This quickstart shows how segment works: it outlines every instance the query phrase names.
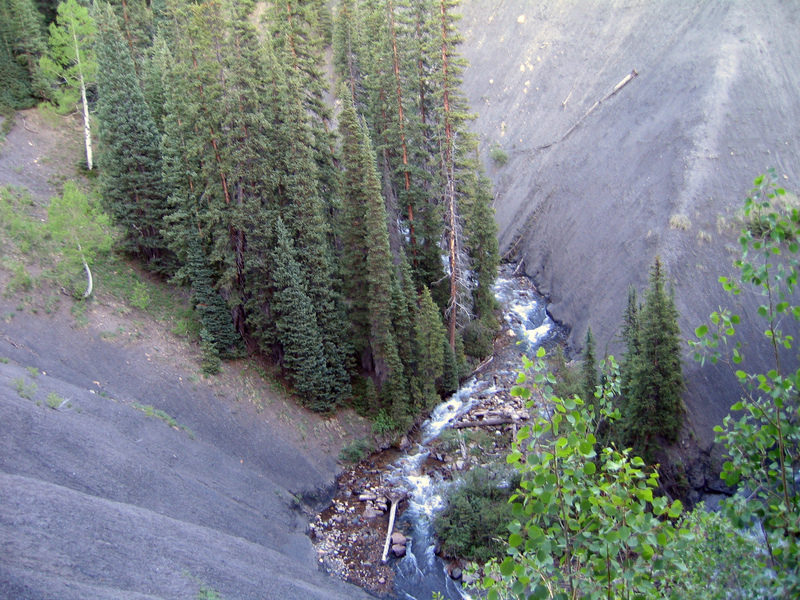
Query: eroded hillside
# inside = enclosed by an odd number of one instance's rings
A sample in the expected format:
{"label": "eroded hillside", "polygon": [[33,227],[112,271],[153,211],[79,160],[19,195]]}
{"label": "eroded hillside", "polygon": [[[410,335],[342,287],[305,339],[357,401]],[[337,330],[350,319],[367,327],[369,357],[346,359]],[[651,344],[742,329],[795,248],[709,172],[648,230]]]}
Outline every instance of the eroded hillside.
{"label": "eroded hillside", "polygon": [[[755,176],[773,166],[786,190],[800,190],[800,42],[794,34],[800,13],[798,2],[707,0],[689,3],[674,1],[543,2],[466,0],[463,5],[464,53],[471,63],[465,74],[465,90],[478,117],[475,122],[494,184],[502,252],[513,252],[551,301],[552,316],[572,327],[572,345],[578,345],[590,323],[601,348],[619,353],[615,338],[629,284],[643,290],[654,256],[661,255],[674,282],[684,338],[722,304],[729,303],[717,281],[720,275],[729,274],[738,251],[738,215]],[[693,364],[687,353],[685,368],[690,390],[685,398],[695,430],[707,440],[736,397],[735,382],[724,369]],[[758,298],[746,298],[735,308],[752,321]],[[500,146],[510,158],[503,167],[488,157],[491,146]],[[591,110],[634,70],[639,76]],[[761,333],[748,331],[749,342],[756,344]],[[749,353],[757,359],[760,351],[756,345]]]}

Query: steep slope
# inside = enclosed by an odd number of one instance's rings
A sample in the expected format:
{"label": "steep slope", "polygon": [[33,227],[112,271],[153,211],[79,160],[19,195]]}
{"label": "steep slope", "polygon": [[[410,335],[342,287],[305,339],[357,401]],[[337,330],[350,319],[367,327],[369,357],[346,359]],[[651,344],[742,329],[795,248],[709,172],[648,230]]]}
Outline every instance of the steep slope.
{"label": "steep slope", "polygon": [[[189,374],[163,360],[150,360],[140,344],[122,345],[70,327],[68,318],[17,315],[0,323],[0,375],[0,501],[4,508],[0,520],[0,597],[38,599],[55,598],[195,598],[202,587],[218,591],[223,598],[367,598],[366,593],[319,573],[312,545],[304,533],[306,518],[293,508],[293,494],[319,494],[332,483],[336,468],[332,457],[302,449],[282,431],[282,424],[257,415],[253,406],[217,396],[212,386],[191,383]],[[167,412],[192,433],[146,415],[133,404],[152,405]],[[55,409],[47,406],[55,394],[64,401]]]}
{"label": "steep slope", "polygon": [[[800,190],[800,40],[794,35],[800,14],[798,2],[709,0],[697,2],[597,1],[575,2],[553,0],[534,3],[518,0],[464,0],[463,51],[471,65],[465,73],[465,89],[478,116],[475,125],[485,152],[497,144],[510,156],[506,166],[492,165],[501,250],[514,253],[550,300],[552,315],[572,328],[571,344],[579,345],[590,323],[601,351],[619,352],[615,338],[629,284],[643,289],[655,254],[661,255],[674,282],[684,338],[718,306],[730,304],[716,280],[729,272],[738,249],[736,216],[755,176],[773,166],[788,190]],[[685,397],[694,429],[707,441],[737,395],[734,382],[724,371],[707,365],[702,369],[688,358],[684,364],[690,392]],[[746,298],[737,308],[748,320],[755,316],[756,298]],[[759,357],[759,333],[752,328],[744,333],[753,345],[749,355]],[[639,75],[590,111],[635,69]]]}

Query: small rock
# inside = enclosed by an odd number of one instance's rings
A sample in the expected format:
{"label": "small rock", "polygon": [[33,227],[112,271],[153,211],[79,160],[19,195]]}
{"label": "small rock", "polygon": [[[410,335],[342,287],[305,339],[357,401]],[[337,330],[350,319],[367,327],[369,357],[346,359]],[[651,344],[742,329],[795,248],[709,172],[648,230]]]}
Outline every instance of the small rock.
{"label": "small rock", "polygon": [[370,501],[374,501],[378,498],[376,494],[368,493],[363,493],[361,494],[360,494],[358,499],[363,502]]}
{"label": "small rock", "polygon": [[378,515],[374,508],[370,506],[367,506],[364,510],[363,515],[362,513],[363,518],[368,519],[375,519]]}
{"label": "small rock", "polygon": [[457,470],[461,471],[464,469],[465,465],[466,464],[464,460],[460,459],[456,461],[456,466]]}
{"label": "small rock", "polygon": [[406,546],[402,545],[393,545],[391,549],[393,554],[397,557],[400,558],[404,557],[406,553]]}
{"label": "small rock", "polygon": [[452,570],[450,575],[452,579],[457,580],[461,579],[462,575],[462,570],[457,567]]}
{"label": "small rock", "polygon": [[378,582],[380,585],[384,585],[386,583],[386,579],[384,577],[380,577],[378,580]]}
{"label": "small rock", "polygon": [[405,546],[407,544],[407,540],[405,536],[400,532],[393,532],[391,536],[391,543],[393,546],[397,545],[401,545]]}

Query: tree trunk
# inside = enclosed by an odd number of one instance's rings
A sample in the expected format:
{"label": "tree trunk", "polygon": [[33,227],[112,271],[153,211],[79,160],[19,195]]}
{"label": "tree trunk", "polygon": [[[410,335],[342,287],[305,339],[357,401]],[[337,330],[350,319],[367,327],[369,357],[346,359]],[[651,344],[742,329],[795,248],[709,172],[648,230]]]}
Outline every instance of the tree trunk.
{"label": "tree trunk", "polygon": [[84,138],[87,164],[87,168],[90,172],[93,168],[93,162],[92,147],[90,123],[90,119],[86,94],[85,85],[82,73],[80,75],[80,86],[84,125]]}

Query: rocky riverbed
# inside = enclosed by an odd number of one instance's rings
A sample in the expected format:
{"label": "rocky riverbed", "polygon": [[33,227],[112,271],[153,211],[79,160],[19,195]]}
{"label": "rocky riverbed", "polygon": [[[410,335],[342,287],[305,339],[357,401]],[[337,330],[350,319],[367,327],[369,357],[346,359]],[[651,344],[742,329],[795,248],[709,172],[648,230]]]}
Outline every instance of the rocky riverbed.
{"label": "rocky riverbed", "polygon": [[[422,431],[415,431],[397,441],[395,445],[379,452],[344,472],[338,479],[338,488],[331,505],[315,518],[309,532],[317,551],[319,561],[326,570],[381,597],[393,596],[395,573],[392,562],[405,555],[407,543],[413,534],[407,521],[399,518],[408,507],[408,490],[394,477],[396,461],[419,443]],[[522,400],[509,394],[521,367],[521,357],[529,348],[527,342],[557,343],[564,336],[557,328],[546,333],[544,326],[532,327],[526,321],[531,307],[541,304],[530,279],[513,276],[513,266],[506,266],[498,281],[497,294],[506,314],[501,331],[496,335],[493,356],[482,363],[473,375],[475,392],[470,394],[471,406],[448,425],[454,429],[480,431],[480,435],[434,440],[427,443],[428,453],[416,468],[420,475],[427,475],[433,483],[451,480],[459,473],[500,458],[507,452],[517,428],[530,419],[530,413]],[[386,565],[382,561],[392,500],[397,502],[397,522]],[[457,558],[447,563],[448,574],[460,578],[463,566]],[[542,307],[539,320],[548,321]]]}

